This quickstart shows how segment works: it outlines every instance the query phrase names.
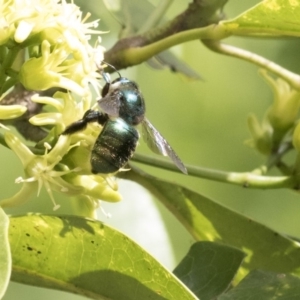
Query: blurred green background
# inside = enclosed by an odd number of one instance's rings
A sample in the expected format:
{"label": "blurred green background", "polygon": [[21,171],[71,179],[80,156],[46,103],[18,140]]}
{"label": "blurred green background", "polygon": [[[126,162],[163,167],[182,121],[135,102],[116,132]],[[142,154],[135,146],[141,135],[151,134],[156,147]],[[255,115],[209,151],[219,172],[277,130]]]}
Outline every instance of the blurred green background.
{"label": "blurred green background", "polygon": [[[171,49],[202,75],[203,81],[190,81],[182,76],[170,72],[166,69],[162,71],[153,70],[145,64],[121,71],[122,76],[132,78],[138,82],[143,92],[147,106],[147,117],[164,136],[185,163],[216,169],[239,172],[250,171],[264,163],[264,158],[243,143],[250,138],[246,123],[247,116],[252,112],[261,118],[272,101],[272,92],[258,74],[258,68],[246,62],[213,53],[207,49],[197,40]],[[99,211],[99,219],[117,228],[131,237],[145,248],[169,268],[173,269],[186,252],[193,240],[181,225],[154,199],[142,188],[132,183],[120,180],[119,185],[125,200],[117,204],[102,203],[104,210],[113,216],[109,220]],[[300,194],[289,190],[253,190],[221,183],[186,176],[139,165],[143,169],[154,175],[168,180],[177,182],[278,231],[300,238]],[[258,38],[229,38],[226,42],[257,53],[297,73],[300,72],[299,48],[300,44],[299,39],[257,39]],[[93,19],[100,18],[100,29],[109,32],[103,35],[103,45],[108,49],[115,43],[120,25],[107,10],[102,7],[102,1],[97,1],[74,1],[85,10],[93,12]],[[3,198],[13,195],[20,187],[14,183],[15,178],[23,175],[20,162],[10,151],[1,147],[1,193]],[[34,289],[17,284],[11,284],[5,299],[71,299],[80,299],[81,297],[53,291],[49,292],[38,288]],[[47,194],[43,191],[39,198],[33,200],[21,207],[13,210],[8,210],[9,213],[22,213],[30,211],[52,213],[52,204]],[[230,0],[225,7],[225,12],[230,19],[260,1],[255,0]],[[171,17],[183,10],[189,2],[176,0],[167,14]],[[56,194],[55,198],[61,206],[58,214],[66,214],[70,211],[69,200]],[[137,152],[151,154],[142,141]]]}

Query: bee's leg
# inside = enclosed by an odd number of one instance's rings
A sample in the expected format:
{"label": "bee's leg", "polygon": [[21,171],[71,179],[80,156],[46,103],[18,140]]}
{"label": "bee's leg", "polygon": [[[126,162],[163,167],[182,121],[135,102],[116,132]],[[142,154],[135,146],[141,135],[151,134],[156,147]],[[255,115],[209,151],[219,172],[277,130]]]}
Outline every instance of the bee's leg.
{"label": "bee's leg", "polygon": [[69,125],[62,134],[65,135],[72,134],[74,133],[82,130],[85,129],[88,123],[97,122],[102,125],[108,120],[108,115],[104,113],[89,109],[91,110],[86,111],[82,119],[79,120]]}

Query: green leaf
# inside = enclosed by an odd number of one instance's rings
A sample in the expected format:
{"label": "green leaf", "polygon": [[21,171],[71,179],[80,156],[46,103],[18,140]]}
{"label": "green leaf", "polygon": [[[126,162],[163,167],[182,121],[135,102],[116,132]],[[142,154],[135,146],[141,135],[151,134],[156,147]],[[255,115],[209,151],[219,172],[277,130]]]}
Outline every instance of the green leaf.
{"label": "green leaf", "polygon": [[179,264],[174,271],[174,274],[191,290],[202,300],[207,300],[214,299],[226,290],[232,281],[238,270],[245,256],[245,254],[240,250],[215,243],[209,242],[198,242],[193,244],[188,253]]}
{"label": "green leaf", "polygon": [[281,274],[262,271],[257,270],[251,272],[238,286],[231,290],[227,293],[218,298],[218,300],[245,300],[243,299],[252,300],[268,299],[277,300],[296,300],[300,299],[300,278],[287,274]]}
{"label": "green leaf", "polygon": [[11,256],[9,242],[8,237],[9,219],[8,217],[2,209],[0,206],[0,299],[2,299],[3,295],[4,295],[8,285],[10,279],[11,271]]}
{"label": "green leaf", "polygon": [[277,233],[272,230],[217,203],[210,199],[188,189],[175,184],[154,177],[136,168],[132,167],[132,171],[122,173],[123,178],[133,180],[141,184],[155,195],[178,219],[195,238],[197,240],[219,242],[229,246],[237,248],[248,254],[239,271],[237,280],[245,276],[250,270],[262,268],[266,270],[278,272],[300,274],[300,248],[299,244],[284,236]]}
{"label": "green leaf", "polygon": [[249,10],[234,19],[222,22],[221,22],[232,34],[243,35],[253,35],[264,36],[268,35],[277,36],[300,36],[300,0],[266,0],[261,2]]}
{"label": "green leaf", "polygon": [[15,281],[36,286],[62,290],[84,295],[93,299],[143,299],[196,299],[196,297],[181,284],[178,279],[165,269],[153,258],[140,247],[127,237],[100,222],[72,216],[63,217],[40,215],[26,215],[28,216],[12,217],[10,221],[10,238],[13,260],[13,266],[12,279]]}

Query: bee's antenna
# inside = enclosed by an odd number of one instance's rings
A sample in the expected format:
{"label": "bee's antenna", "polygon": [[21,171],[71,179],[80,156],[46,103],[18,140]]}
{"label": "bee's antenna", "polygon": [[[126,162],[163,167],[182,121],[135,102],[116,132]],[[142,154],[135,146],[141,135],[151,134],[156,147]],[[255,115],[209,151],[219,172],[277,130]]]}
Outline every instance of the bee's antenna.
{"label": "bee's antenna", "polygon": [[120,79],[122,77],[118,70],[112,65],[104,61],[102,61],[103,63],[115,70],[115,72],[119,75]]}

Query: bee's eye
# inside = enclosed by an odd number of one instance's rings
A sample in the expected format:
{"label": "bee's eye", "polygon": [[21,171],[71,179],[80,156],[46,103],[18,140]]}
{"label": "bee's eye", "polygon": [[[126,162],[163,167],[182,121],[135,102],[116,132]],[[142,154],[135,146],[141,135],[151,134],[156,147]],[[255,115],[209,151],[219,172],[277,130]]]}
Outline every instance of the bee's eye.
{"label": "bee's eye", "polygon": [[109,90],[110,84],[111,83],[106,83],[103,88],[101,94],[102,97],[106,96]]}

